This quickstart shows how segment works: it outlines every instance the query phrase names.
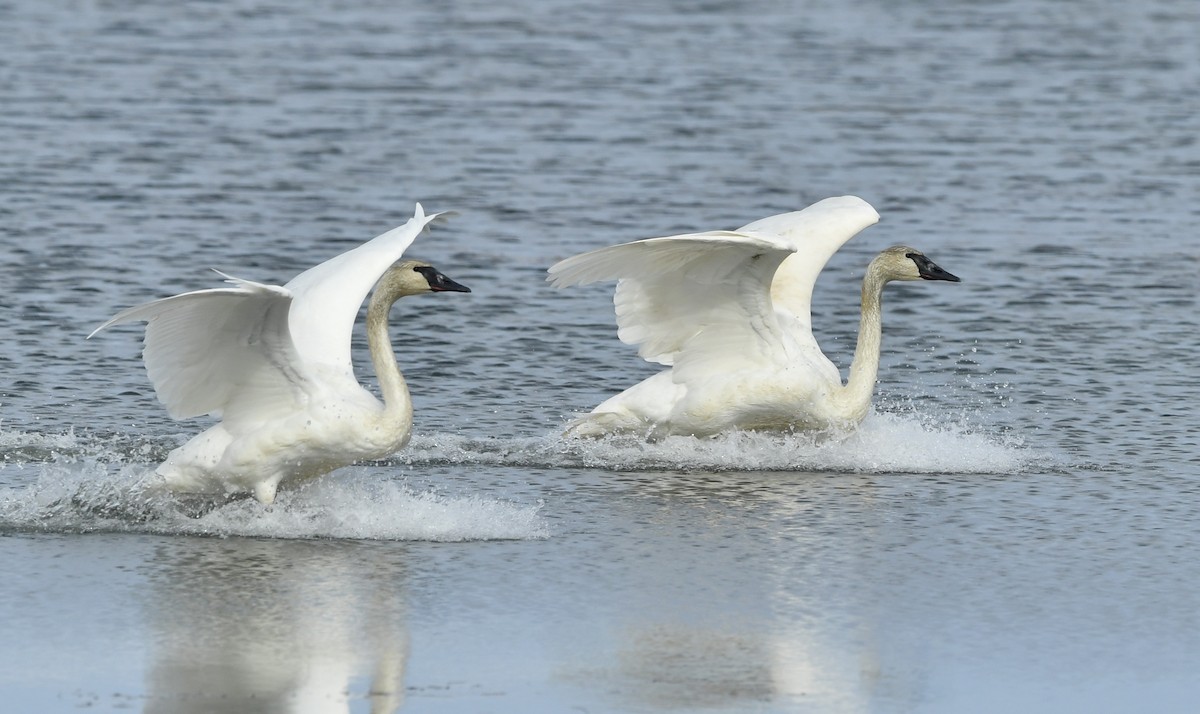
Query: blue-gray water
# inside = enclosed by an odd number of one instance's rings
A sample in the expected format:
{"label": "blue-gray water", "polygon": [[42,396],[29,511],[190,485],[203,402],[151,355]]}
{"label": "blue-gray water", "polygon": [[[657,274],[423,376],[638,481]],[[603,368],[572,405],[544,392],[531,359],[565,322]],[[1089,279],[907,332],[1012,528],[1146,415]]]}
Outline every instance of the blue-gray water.
{"label": "blue-gray water", "polygon": [[[1200,8],[1188,0],[932,2],[343,2],[0,2],[0,452],[0,691],[10,711],[238,711],[1189,712],[1200,697],[1200,458],[1196,224],[1200,223]],[[130,486],[204,422],[173,423],[155,400],[140,362],[136,326],[82,339],[120,307],[217,282],[208,268],[275,283],[406,220],[414,203],[461,213],[411,249],[476,292],[406,299],[395,308],[393,335],[418,411],[413,445],[389,462],[347,468],[266,508],[243,501],[198,516],[171,502],[141,503]],[[889,287],[876,414],[846,443],[771,436],[568,445],[555,437],[564,420],[653,371],[614,336],[610,284],[556,293],[543,282],[545,267],[575,252],[642,237],[726,227],[849,192],[867,198],[884,217],[833,258],[815,291],[817,338],[844,369],[854,346],[859,277],[874,252],[901,241],[919,247],[964,282]],[[369,381],[361,335],[355,353]]]}

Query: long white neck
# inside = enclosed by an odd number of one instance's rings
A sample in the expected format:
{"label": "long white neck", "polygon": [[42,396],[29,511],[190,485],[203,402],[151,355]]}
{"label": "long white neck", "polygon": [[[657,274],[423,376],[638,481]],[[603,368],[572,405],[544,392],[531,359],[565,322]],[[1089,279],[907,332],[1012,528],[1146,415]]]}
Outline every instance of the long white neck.
{"label": "long white neck", "polygon": [[394,421],[404,428],[411,426],[413,414],[411,399],[407,385],[396,361],[388,330],[388,315],[392,306],[401,295],[392,291],[377,289],[369,304],[366,321],[369,350],[384,402],[384,418],[388,421]]}
{"label": "long white neck", "polygon": [[861,299],[861,316],[857,343],[847,382],[837,395],[839,409],[847,421],[856,424],[864,418],[869,410],[878,373],[881,345],[881,313],[882,291],[888,280],[884,275],[880,265],[876,261],[872,261],[863,280]]}

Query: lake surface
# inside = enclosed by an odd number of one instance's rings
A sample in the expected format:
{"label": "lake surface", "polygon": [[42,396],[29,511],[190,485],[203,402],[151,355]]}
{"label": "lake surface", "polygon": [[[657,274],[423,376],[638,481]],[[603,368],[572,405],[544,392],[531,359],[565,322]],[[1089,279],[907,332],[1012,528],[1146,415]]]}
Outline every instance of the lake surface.
{"label": "lake surface", "polygon": [[[9,711],[288,712],[1013,712],[1190,712],[1200,697],[1200,466],[1198,308],[1200,193],[1200,7],[1184,0],[1136,2],[577,2],[88,2],[0,4],[0,284],[0,691]],[[460,212],[410,249],[475,292],[405,299],[392,314],[395,345],[418,414],[412,445],[389,460],[346,468],[267,507],[244,501],[201,512],[171,500],[145,501],[136,488],[165,454],[207,423],[170,421],[145,378],[138,326],[83,337],[121,307],[218,282],[209,268],[276,283],[407,220],[415,204]],[[544,283],[546,267],[573,253],[638,238],[731,227],[845,193],[863,196],[883,215],[829,263],[813,296],[816,336],[844,372],[853,350],[861,273],[874,253],[897,242],[915,245],[964,282],[890,286],[885,298],[884,353],[874,412],[856,435],[833,443],[799,435],[582,443],[557,438],[566,419],[655,371],[616,339],[609,284],[556,292]],[[354,350],[363,380],[373,381],[361,331]]]}

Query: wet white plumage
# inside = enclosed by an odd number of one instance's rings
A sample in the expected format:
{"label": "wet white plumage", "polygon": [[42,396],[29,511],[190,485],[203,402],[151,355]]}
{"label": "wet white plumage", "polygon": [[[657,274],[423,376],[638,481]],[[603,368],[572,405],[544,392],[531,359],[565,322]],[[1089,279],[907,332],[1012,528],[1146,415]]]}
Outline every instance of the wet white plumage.
{"label": "wet white plumage", "polygon": [[[224,276],[233,287],[193,291],[124,310],[89,335],[124,322],[147,321],[143,359],[159,399],[176,420],[211,413],[222,421],[172,452],[157,471],[168,489],[181,492],[228,493],[249,491],[266,504],[272,501],[281,480],[316,476],[361,459],[384,457],[407,444],[412,422],[411,403],[388,340],[386,322],[388,307],[401,296],[437,290],[467,290],[421,262],[409,261],[395,265],[415,238],[440,214],[425,214],[419,203],[409,222],[308,270],[281,287]],[[384,403],[358,384],[350,359],[351,334],[361,304],[378,281],[368,314],[368,337]],[[430,287],[435,277],[445,281],[441,288]]]}
{"label": "wet white plumage", "polygon": [[868,410],[879,358],[879,300],[883,285],[890,280],[953,279],[924,273],[921,265],[935,266],[916,250],[901,246],[883,252],[867,270],[859,345],[848,383],[843,386],[838,369],[821,351],[811,331],[811,295],[818,275],[833,254],[853,236],[879,220],[877,212],[859,197],[828,198],[800,211],[767,217],[735,231],[716,231],[648,239],[605,248],[569,258],[549,268],[549,280],[557,287],[617,279],[615,302],[619,339],[638,348],[641,357],[670,367],[606,401],[568,427],[568,434],[588,437],[629,431],[654,436],[669,434],[709,435],[730,429],[778,429],[842,427],[859,422]]}

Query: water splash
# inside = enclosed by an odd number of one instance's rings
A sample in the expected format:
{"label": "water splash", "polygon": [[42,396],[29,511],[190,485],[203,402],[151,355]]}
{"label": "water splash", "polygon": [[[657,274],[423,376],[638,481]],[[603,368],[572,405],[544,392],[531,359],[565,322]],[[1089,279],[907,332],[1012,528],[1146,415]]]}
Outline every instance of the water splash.
{"label": "water splash", "polygon": [[555,434],[538,437],[506,439],[479,438],[450,434],[416,435],[406,450],[392,458],[394,463],[500,465],[533,468],[598,468],[629,471],[679,470],[688,471],[793,471],[863,473],[947,473],[982,474],[1023,472],[1035,464],[1041,469],[1056,459],[1026,447],[1018,440],[980,434],[963,425],[936,425],[908,415],[874,414],[858,430],[841,436],[736,432],[705,439],[673,436],[651,444],[635,437],[614,437],[598,440],[562,440]]}
{"label": "water splash", "polygon": [[547,538],[548,532],[537,506],[528,506],[479,495],[455,496],[416,492],[400,481],[380,479],[365,467],[341,470],[336,478],[321,479],[297,489],[281,491],[276,502],[268,508],[251,499],[222,502],[179,498],[147,489],[154,476],[149,466],[112,464],[93,458],[67,458],[40,465],[36,481],[0,495],[0,531],[81,532],[121,532],[187,535],[292,538],[333,538],[420,541],[460,541]]}
{"label": "water splash", "polygon": [[[1067,466],[1061,457],[1025,447],[1019,440],[988,435],[968,424],[934,424],[914,414],[873,413],[856,431],[843,435],[732,433],[709,439],[673,436],[651,444],[636,438],[565,440],[555,434],[517,438],[484,438],[442,433],[416,435],[406,450],[385,461],[339,470],[336,475],[282,493],[269,509],[250,499],[220,503],[185,500],[147,490],[153,476],[151,466],[168,448],[162,440],[70,434],[53,436],[0,431],[9,491],[0,497],[0,531],[92,532],[103,531],[226,536],[451,541],[543,538],[549,534],[536,506],[520,505],[485,493],[457,496],[415,491],[395,475],[398,466],[477,467],[499,466],[522,469],[599,469],[619,471],[769,471],[847,473],[1007,474]],[[35,471],[34,481],[16,471]]]}
{"label": "water splash", "polygon": [[73,429],[61,434],[45,434],[24,432],[17,430],[8,430],[0,428],[0,458],[6,463],[21,463],[52,458],[59,453],[76,451],[81,448],[81,439],[76,436]]}
{"label": "water splash", "polygon": [[[1063,457],[1030,447],[1012,433],[994,434],[965,415],[955,422],[937,422],[912,411],[871,414],[855,432],[838,435],[802,433],[789,434],[736,432],[711,438],[671,437],[651,443],[635,437],[615,437],[597,440],[562,439],[557,432],[531,437],[477,437],[451,433],[415,434],[407,449],[375,465],[505,466],[531,468],[594,468],[637,471],[670,470],[744,470],[870,473],[1019,473],[1035,466],[1040,469],[1067,466]],[[18,465],[74,458],[129,464],[146,464],[160,461],[179,441],[105,434],[77,434],[46,435],[0,430],[0,449],[6,463]]]}

